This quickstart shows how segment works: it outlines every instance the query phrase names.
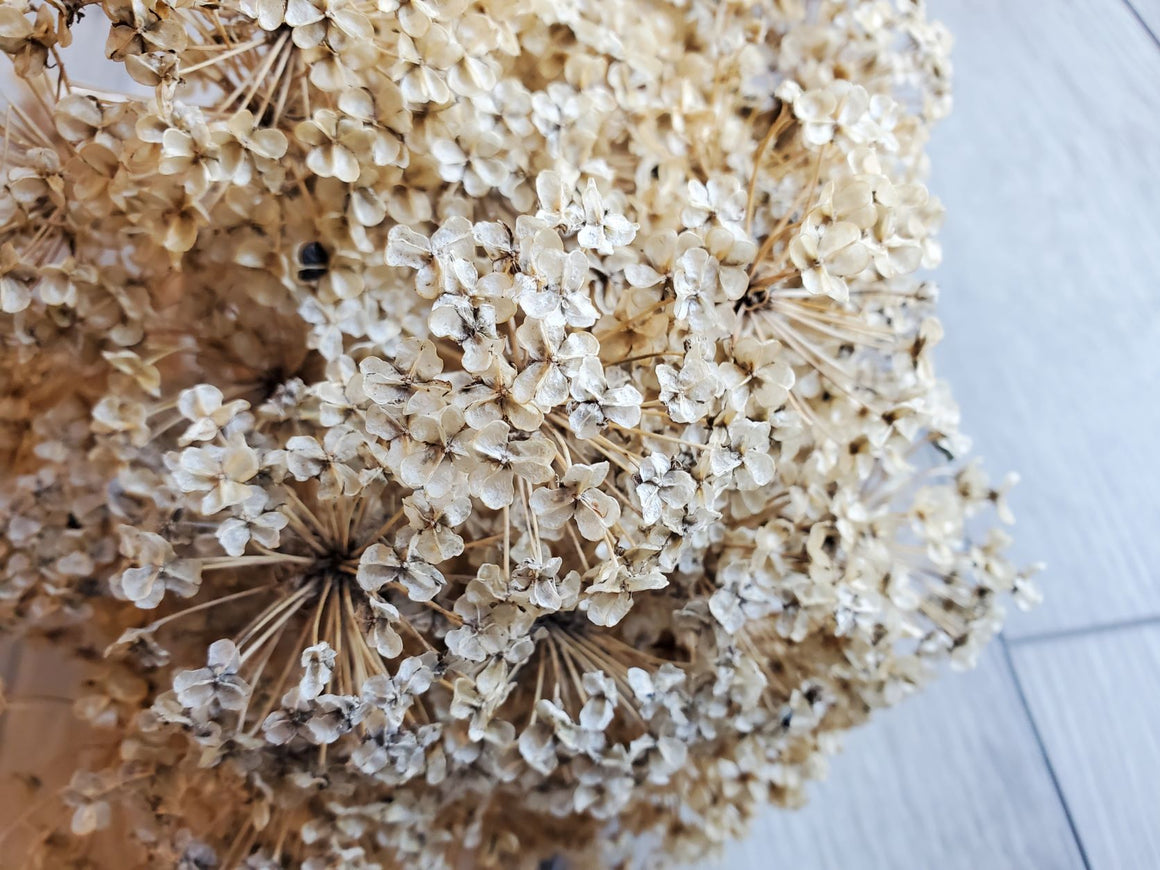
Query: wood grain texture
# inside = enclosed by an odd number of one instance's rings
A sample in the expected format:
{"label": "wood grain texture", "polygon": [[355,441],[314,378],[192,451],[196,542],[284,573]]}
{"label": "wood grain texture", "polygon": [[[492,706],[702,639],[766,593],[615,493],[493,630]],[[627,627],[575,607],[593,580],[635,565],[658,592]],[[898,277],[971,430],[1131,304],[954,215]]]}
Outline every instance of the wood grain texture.
{"label": "wood grain texture", "polygon": [[1012,654],[1017,671],[1093,870],[1131,870],[1160,867],[1160,731],[1156,726],[1156,692],[1160,682],[1160,624],[1013,646]]}
{"label": "wood grain texture", "polygon": [[790,867],[805,870],[1040,870],[1080,870],[1083,864],[998,646],[991,647],[973,673],[948,675],[929,691],[879,715],[872,723],[848,736],[846,750],[832,761],[829,779],[810,788],[811,802],[801,811],[768,811],[758,820],[750,836],[703,870],[773,870]]}
{"label": "wood grain texture", "polygon": [[11,673],[6,676],[11,704],[0,723],[0,832],[15,824],[14,830],[0,844],[0,867],[20,867],[17,858],[28,844],[33,829],[14,823],[32,808],[48,811],[47,806],[60,807],[51,797],[67,784],[75,768],[93,763],[93,759],[85,744],[92,739],[91,733],[79,726],[73,714],[71,701],[80,695],[82,668],[58,650],[42,642],[19,641],[10,645],[17,651],[10,659]]}
{"label": "wood grain texture", "polygon": [[1155,39],[1160,45],[1160,0],[1125,0],[1128,4],[1139,17],[1144,26],[1148,28]]}
{"label": "wood grain texture", "polygon": [[1160,377],[1160,218],[1160,86],[1160,51],[1127,5],[1116,0],[1059,0],[1050,4],[1004,0],[952,0],[931,6],[955,34],[956,107],[932,142],[933,189],[946,203],[941,311],[947,336],[940,350],[941,374],[950,380],[963,411],[963,427],[993,470],[1017,469],[1024,477],[1012,500],[1019,520],[1016,553],[1027,561],[1047,560],[1044,606],[1010,623],[1012,635],[1086,626],[1160,613],[1160,584],[1154,583],[1152,566],[1160,562],[1160,461],[1154,443],[1160,422],[1155,386]]}

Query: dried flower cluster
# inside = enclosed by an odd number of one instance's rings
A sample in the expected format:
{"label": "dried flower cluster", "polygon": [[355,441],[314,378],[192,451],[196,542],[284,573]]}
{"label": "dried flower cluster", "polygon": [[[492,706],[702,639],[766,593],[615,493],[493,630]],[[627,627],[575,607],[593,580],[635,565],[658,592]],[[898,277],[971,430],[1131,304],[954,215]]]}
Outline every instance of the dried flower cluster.
{"label": "dried flower cluster", "polygon": [[[77,712],[93,727],[62,800],[32,814],[31,859],[46,867],[80,866],[113,842],[117,868],[411,868],[523,866],[559,852],[587,866],[624,864],[642,850],[687,861],[739,834],[762,804],[795,802],[839,733],[919,688],[945,658],[967,665],[998,628],[1001,597],[1033,598],[1027,575],[1004,560],[1005,533],[970,518],[992,508],[1005,520],[1004,491],[961,455],[955,407],[931,370],[934,288],[914,275],[937,264],[940,208],[924,186],[926,131],[948,109],[948,37],[916,0],[106,0],[2,0],[0,42],[23,86],[6,111],[0,169],[1,619],[7,630],[46,635],[96,661]],[[68,77],[59,57],[80,15],[108,16],[106,54],[142,86],[139,96],[90,89]]]}

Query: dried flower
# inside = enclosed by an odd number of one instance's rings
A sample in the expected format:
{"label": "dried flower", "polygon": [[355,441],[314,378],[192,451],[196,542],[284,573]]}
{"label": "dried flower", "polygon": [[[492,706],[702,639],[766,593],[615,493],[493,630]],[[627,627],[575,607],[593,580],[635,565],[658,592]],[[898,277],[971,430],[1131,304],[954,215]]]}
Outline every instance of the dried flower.
{"label": "dried flower", "polygon": [[999,628],[1001,600],[1035,601],[1030,575],[1005,559],[1006,491],[958,456],[957,413],[933,372],[933,292],[913,274],[938,263],[939,204],[924,187],[926,131],[948,108],[946,36],[917,3],[849,2],[501,3],[461,0],[107,0],[84,9],[107,20],[106,56],[145,88],[131,95],[79,87],[59,66],[78,4],[15,0],[0,5],[0,47],[27,86],[5,113],[0,174],[0,530],[0,625],[46,634],[73,651],[107,650],[75,708],[97,730],[61,798],[32,808],[33,864],[197,868],[518,866],[566,851],[578,866],[627,866],[643,836],[663,845],[662,864],[693,860],[739,834],[761,800],[795,803],[837,734],[910,693],[944,661],[968,665]]}

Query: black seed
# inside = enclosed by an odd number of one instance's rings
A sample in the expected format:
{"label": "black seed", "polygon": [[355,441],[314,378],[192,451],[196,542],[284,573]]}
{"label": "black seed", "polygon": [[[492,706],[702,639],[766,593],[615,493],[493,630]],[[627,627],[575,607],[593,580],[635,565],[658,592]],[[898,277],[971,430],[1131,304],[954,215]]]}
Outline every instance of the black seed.
{"label": "black seed", "polygon": [[316,241],[312,241],[303,245],[299,253],[299,262],[306,267],[321,267],[324,269],[329,263],[329,254],[322,244]]}

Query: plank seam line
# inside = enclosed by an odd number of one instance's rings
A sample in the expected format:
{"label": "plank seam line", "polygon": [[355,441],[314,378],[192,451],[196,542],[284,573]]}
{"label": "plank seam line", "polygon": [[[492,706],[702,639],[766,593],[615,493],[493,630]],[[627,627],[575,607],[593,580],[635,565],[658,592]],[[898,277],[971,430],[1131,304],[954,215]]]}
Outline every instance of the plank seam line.
{"label": "plank seam line", "polygon": [[1124,4],[1128,9],[1137,22],[1149,36],[1158,49],[1160,49],[1160,39],[1147,23],[1142,17],[1131,0],[1123,0]]}
{"label": "plank seam line", "polygon": [[1092,870],[1091,865],[1072,813],[1027,698],[1021,680],[1017,671],[1005,636],[1001,633],[998,640],[1009,673],[1012,679],[1017,696],[1032,732],[1033,737],[1038,747],[1042,759],[1064,814],[1085,870]]}
{"label": "plank seam line", "polygon": [[1146,616],[1095,624],[1088,626],[1081,626],[1021,635],[1005,639],[1009,646],[1019,646],[1077,638],[1093,635],[1125,630],[1131,630],[1160,625],[1160,615]]}

